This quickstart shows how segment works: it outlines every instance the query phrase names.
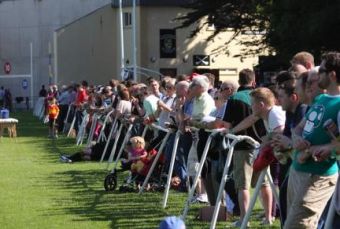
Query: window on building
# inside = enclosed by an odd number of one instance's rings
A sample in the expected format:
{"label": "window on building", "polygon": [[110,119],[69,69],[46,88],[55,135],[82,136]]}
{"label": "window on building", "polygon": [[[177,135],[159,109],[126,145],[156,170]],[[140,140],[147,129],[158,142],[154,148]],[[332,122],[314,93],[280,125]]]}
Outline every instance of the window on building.
{"label": "window on building", "polygon": [[131,12],[124,12],[123,16],[124,14],[123,21],[124,27],[127,27],[132,25],[132,16]]}

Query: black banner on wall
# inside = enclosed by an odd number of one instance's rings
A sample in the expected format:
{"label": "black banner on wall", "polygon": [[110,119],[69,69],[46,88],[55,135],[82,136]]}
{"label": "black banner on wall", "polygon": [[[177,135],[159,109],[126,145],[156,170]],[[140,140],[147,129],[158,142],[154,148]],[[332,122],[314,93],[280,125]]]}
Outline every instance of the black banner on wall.
{"label": "black banner on wall", "polygon": [[210,64],[210,56],[208,55],[193,55],[193,65],[196,66],[209,66]]}
{"label": "black banner on wall", "polygon": [[176,58],[176,30],[172,29],[160,29],[160,58]]}

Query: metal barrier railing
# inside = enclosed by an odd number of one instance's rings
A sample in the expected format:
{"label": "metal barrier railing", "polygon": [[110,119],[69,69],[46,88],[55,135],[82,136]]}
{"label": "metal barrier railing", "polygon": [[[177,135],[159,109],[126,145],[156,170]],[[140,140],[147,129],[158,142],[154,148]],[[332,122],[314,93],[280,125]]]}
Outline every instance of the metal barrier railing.
{"label": "metal barrier railing", "polygon": [[[227,133],[225,129],[214,129],[205,131],[210,132],[210,134],[205,145],[201,159],[199,163],[198,170],[193,182],[193,184],[189,189],[188,196],[181,216],[183,220],[185,220],[190,207],[190,202],[193,196],[206,159],[211,142],[214,136],[218,134],[231,141],[225,163],[222,177],[219,188],[213,215],[210,225],[211,229],[216,227],[216,224],[222,197],[234,150],[234,146],[241,141],[246,141],[256,148],[259,148],[259,143],[250,137],[246,136],[235,135]],[[106,138],[104,131],[110,116],[113,114],[113,111],[109,111],[106,116],[97,141],[104,140],[106,143],[100,162],[102,162],[107,151],[110,140],[113,139],[113,134],[115,139],[107,163],[107,170],[114,159],[117,150],[119,138],[125,125],[127,130],[112,169],[112,173],[116,169],[125,146],[130,138],[133,125],[125,119],[121,119],[115,118],[108,136]],[[163,152],[168,139],[170,135],[175,133],[175,140],[173,146],[164,194],[163,195],[162,206],[164,209],[167,205],[171,180],[171,176],[173,172],[178,144],[181,133],[179,130],[164,128],[153,123],[153,124],[145,126],[142,136],[145,137],[147,129],[161,130],[166,133],[156,156],[153,161],[141,188],[138,194],[142,194],[151,176],[160,157]],[[270,175],[265,168],[261,173],[256,185],[249,207],[242,222],[241,228],[246,228],[248,222],[265,176],[267,176],[272,190],[277,203],[279,203],[278,199],[278,195]],[[86,124],[88,121],[89,114],[84,112],[83,122],[80,126],[76,140],[77,144],[82,144],[84,137]],[[99,116],[98,114],[94,114],[87,142],[88,145],[92,140],[95,127]],[[75,122],[76,117],[74,117],[72,121],[68,135],[69,136]],[[192,132],[197,132],[199,129],[190,126]],[[70,105],[70,107],[67,113],[67,119],[72,109]],[[328,221],[332,218],[331,211],[330,212],[327,219]],[[190,147],[196,147],[195,143]]]}

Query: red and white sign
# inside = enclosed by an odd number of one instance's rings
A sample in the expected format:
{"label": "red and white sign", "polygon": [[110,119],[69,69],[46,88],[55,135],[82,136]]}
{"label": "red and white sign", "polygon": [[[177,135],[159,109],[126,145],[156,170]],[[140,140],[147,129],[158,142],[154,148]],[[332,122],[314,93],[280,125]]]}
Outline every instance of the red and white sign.
{"label": "red and white sign", "polygon": [[4,71],[6,74],[10,74],[11,70],[11,64],[8,62],[7,61],[4,65]]}

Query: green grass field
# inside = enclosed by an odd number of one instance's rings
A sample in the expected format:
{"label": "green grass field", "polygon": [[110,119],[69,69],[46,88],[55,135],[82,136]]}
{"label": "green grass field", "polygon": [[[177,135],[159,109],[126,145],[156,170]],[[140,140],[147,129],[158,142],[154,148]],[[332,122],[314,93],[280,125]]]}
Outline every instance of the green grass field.
{"label": "green grass field", "polygon": [[[117,191],[110,193],[104,191],[103,181],[108,172],[105,164],[90,162],[82,162],[70,164],[59,163],[60,154],[71,154],[82,149],[74,145],[75,140],[61,136],[58,140],[54,141],[47,138],[47,126],[45,126],[29,112],[19,112],[11,115],[19,120],[18,131],[18,136],[17,140],[9,139],[5,134],[0,143],[0,228],[18,229],[23,228],[80,228],[84,229],[91,228],[112,228],[119,229],[142,228],[148,229],[157,228],[162,218],[169,215],[180,215],[187,195],[171,191],[166,209],[161,208],[162,193],[146,193],[140,196],[136,193],[121,193]],[[188,228],[209,228],[209,224],[200,222],[195,218],[201,205],[192,205],[186,223]],[[232,219],[227,222],[219,223],[216,228],[224,228],[231,224]],[[252,219],[251,228],[261,228],[258,220]],[[272,228],[279,228],[278,220]],[[257,206],[254,214],[259,213],[259,207]],[[120,174],[119,178],[123,179],[126,174]]]}

